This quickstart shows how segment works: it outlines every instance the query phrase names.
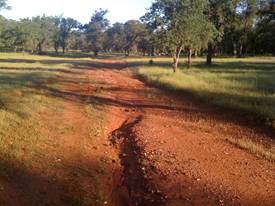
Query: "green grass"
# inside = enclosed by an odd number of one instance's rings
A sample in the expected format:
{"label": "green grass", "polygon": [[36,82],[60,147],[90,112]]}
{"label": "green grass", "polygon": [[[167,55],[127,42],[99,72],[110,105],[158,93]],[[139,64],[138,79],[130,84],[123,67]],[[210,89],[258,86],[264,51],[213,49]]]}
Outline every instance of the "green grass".
{"label": "green grass", "polygon": [[[20,63],[16,63],[8,69],[6,69],[6,62],[2,63],[0,59],[0,158],[6,161],[16,162],[20,161],[25,167],[28,167],[35,162],[35,157],[41,153],[41,144],[46,139],[40,131],[44,126],[38,114],[39,112],[46,108],[51,108],[56,109],[58,106],[55,99],[45,95],[44,91],[38,88],[41,85],[47,86],[47,80],[53,76],[50,73],[45,71],[41,67],[41,71],[35,71],[20,69]],[[1,55],[1,59],[7,54]]]}
{"label": "green grass", "polygon": [[92,120],[95,123],[88,128],[89,134],[90,139],[92,139],[100,137],[103,135],[104,127],[106,124],[107,119],[106,114],[106,112],[103,107],[98,101],[91,99],[90,100],[92,103],[87,104],[85,108],[85,113],[86,117]]}
{"label": "green grass", "polygon": [[[74,165],[68,163],[71,154],[64,155],[63,152],[67,152],[66,144],[67,138],[74,134],[77,130],[76,125],[60,123],[58,117],[65,113],[65,101],[73,100],[82,102],[83,107],[79,111],[83,112],[91,122],[90,126],[84,132],[88,135],[82,138],[97,140],[103,132],[107,118],[105,118],[103,105],[95,99],[83,96],[77,91],[70,91],[67,87],[71,84],[77,83],[82,84],[89,80],[89,84],[96,85],[95,79],[89,78],[88,80],[83,71],[86,69],[91,69],[94,65],[99,67],[104,59],[93,59],[88,55],[77,54],[41,56],[19,53],[0,53],[0,179],[8,177],[7,182],[14,183],[14,176],[16,171],[37,176],[37,177],[48,180],[56,179],[56,184],[67,182],[70,175],[75,174]],[[73,205],[87,205],[82,192],[78,190],[75,195],[68,192],[68,204]],[[100,182],[94,177],[92,177],[98,202],[97,205],[103,205],[104,194],[102,194]],[[92,148],[96,143],[95,141],[87,142],[84,148],[88,146]],[[60,170],[65,173],[64,177],[55,176]],[[74,178],[77,183],[82,178]],[[102,165],[98,163],[97,170]],[[90,167],[89,164],[82,167]],[[95,169],[93,173],[97,174]],[[70,187],[69,183],[66,187]]]}
{"label": "green grass", "polygon": [[137,70],[137,74],[149,82],[171,90],[187,92],[191,93],[203,101],[223,107],[239,110],[251,115],[255,118],[261,120],[265,120],[266,123],[275,128],[275,57],[261,57],[257,58],[247,58],[243,59],[227,58],[220,58],[216,60],[214,65],[210,66],[206,66],[201,58],[196,60],[192,69],[188,71],[183,65],[178,72],[173,74],[168,63],[160,66],[156,65],[152,66],[140,66]]}
{"label": "green grass", "polygon": [[[62,111],[62,100],[53,94],[52,89],[58,89],[63,83],[56,81],[56,76],[61,75],[68,80],[73,79],[72,67],[79,66],[85,67],[89,62],[89,57],[77,57],[73,58],[42,56],[19,53],[1,53],[0,56],[0,159],[12,162],[20,162],[26,166],[33,164],[36,158],[43,150],[42,146],[48,139],[41,133],[41,129],[48,125],[40,118],[39,113],[47,110],[58,112]],[[68,132],[74,128],[61,128],[59,132]],[[0,171],[2,170],[0,164]]]}

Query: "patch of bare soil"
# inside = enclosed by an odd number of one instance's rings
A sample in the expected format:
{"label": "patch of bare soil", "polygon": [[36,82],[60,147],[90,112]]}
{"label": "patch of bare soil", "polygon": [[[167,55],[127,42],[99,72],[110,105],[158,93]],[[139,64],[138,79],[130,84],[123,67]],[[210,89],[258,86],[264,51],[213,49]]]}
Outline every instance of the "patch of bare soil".
{"label": "patch of bare soil", "polygon": [[[63,107],[61,111],[45,111],[40,115],[46,125],[42,132],[47,138],[42,155],[37,157],[36,163],[31,170],[13,168],[14,173],[7,177],[1,177],[0,181],[5,185],[5,192],[0,190],[0,205],[16,206],[31,205],[69,205],[76,206],[80,205],[141,206],[159,206],[166,205],[171,206],[194,205],[275,205],[274,182],[275,167],[274,162],[268,161],[240,149],[226,141],[225,137],[249,138],[263,141],[266,145],[273,146],[274,132],[257,126],[238,117],[237,113],[207,106],[188,97],[176,97],[148,86],[141,81],[133,77],[124,63],[107,61],[87,68],[74,68],[73,71],[78,72],[73,78],[67,79],[61,75],[56,78],[60,85],[60,89],[44,88],[48,95],[57,97],[63,101]],[[91,116],[87,115],[86,107],[91,104],[98,104]]]}

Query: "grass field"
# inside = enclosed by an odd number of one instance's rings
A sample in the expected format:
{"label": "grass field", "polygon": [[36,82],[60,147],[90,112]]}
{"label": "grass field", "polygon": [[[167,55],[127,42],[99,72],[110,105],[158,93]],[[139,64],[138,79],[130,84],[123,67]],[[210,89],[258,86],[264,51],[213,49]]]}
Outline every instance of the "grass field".
{"label": "grass field", "polygon": [[[46,95],[46,91],[39,89],[39,86],[49,86],[48,82],[54,75],[58,73],[56,70],[57,65],[48,65],[39,63],[38,61],[44,59],[41,57],[18,54],[1,54],[0,57],[0,137],[0,158],[6,161],[15,162],[21,162],[26,168],[36,163],[34,156],[38,156],[44,149],[40,147],[48,139],[40,132],[42,127],[48,127],[42,121],[38,114],[45,109],[51,109],[56,110],[61,107],[57,99]],[[1,170],[5,170],[8,168],[0,167]],[[57,85],[51,84],[51,88]],[[53,68],[53,72],[48,71]],[[65,65],[62,65],[64,70]],[[0,171],[1,172],[8,172],[6,171]]]}
{"label": "grass field", "polygon": [[[46,154],[44,146],[48,144],[49,140],[47,136],[41,132],[43,128],[48,128],[52,127],[51,123],[41,119],[40,113],[45,111],[57,113],[62,111],[63,107],[63,100],[53,93],[54,89],[58,89],[63,84],[56,79],[56,76],[61,75],[65,81],[78,78],[78,76],[72,72],[71,68],[74,67],[84,68],[89,64],[90,58],[76,57],[59,57],[41,56],[18,53],[1,53],[0,56],[0,141],[0,159],[10,162],[19,162],[28,167],[35,164],[36,158],[41,156],[41,153]],[[1,170],[7,170],[0,164],[0,172],[6,172]],[[59,130],[58,125],[54,125],[54,129]],[[91,124],[91,130],[95,128]],[[99,126],[94,125],[96,129]],[[93,105],[91,101],[90,105]]]}
{"label": "grass field", "polygon": [[[257,58],[245,58],[241,59],[233,58],[217,58],[212,66],[206,66],[204,63],[204,59],[199,58],[194,61],[193,67],[191,70],[187,70],[183,63],[178,72],[174,74],[171,70],[167,58],[158,58],[154,59],[154,65],[146,65],[140,66],[137,70],[137,74],[149,82],[174,91],[183,91],[191,93],[195,96],[204,101],[212,104],[227,108],[236,109],[242,111],[252,117],[265,122],[267,124],[275,128],[275,57],[259,57]],[[137,59],[132,59],[128,62],[141,61]],[[143,61],[149,62],[149,58]]]}
{"label": "grass field", "polygon": [[[18,53],[1,53],[0,56],[0,177],[6,177],[12,180],[16,172],[27,174],[27,178],[34,179],[31,174],[37,172],[39,178],[48,180],[57,179],[60,184],[65,184],[66,178],[76,172],[70,166],[66,165],[66,161],[60,162],[64,151],[67,151],[63,143],[67,140],[61,139],[75,133],[78,128],[70,122],[66,124],[59,124],[59,120],[54,119],[50,116],[61,116],[65,113],[65,102],[70,102],[64,92],[65,85],[72,83],[84,81],[86,77],[79,70],[89,68],[98,60],[83,56],[41,56]],[[94,140],[101,135],[105,125],[104,116],[101,111],[99,103],[90,99],[83,99],[83,114],[92,122],[84,132],[87,132],[89,138]],[[83,205],[81,195],[73,192],[64,197],[68,205]],[[62,167],[67,173],[61,177],[57,177]],[[97,180],[93,179],[95,188],[99,188]],[[66,187],[73,188],[76,183],[72,183]],[[0,187],[1,193],[4,187],[0,181]],[[100,189],[95,193],[101,193]],[[84,148],[82,153],[87,152]],[[95,165],[100,168],[101,164]],[[94,83],[91,77],[90,81]]]}

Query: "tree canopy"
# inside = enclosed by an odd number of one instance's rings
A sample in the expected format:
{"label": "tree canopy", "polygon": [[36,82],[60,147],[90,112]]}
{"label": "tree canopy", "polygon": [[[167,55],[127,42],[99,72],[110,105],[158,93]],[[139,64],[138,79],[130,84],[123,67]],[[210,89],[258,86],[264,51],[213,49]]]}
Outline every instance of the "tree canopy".
{"label": "tree canopy", "polygon": [[0,10],[5,9],[9,9],[12,7],[8,6],[7,1],[8,0],[0,0]]}
{"label": "tree canopy", "polygon": [[108,12],[107,10],[103,10],[101,9],[97,11],[92,15],[90,22],[86,25],[84,27],[86,31],[85,30],[88,42],[89,40],[89,48],[94,52],[95,56],[97,56],[99,51],[103,49],[105,32],[109,25],[109,21],[105,16]]}

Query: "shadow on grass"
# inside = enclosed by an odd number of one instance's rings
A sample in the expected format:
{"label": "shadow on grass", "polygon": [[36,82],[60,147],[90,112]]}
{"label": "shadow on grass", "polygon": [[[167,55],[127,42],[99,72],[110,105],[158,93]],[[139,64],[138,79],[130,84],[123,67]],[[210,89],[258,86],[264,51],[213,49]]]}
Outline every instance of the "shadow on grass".
{"label": "shadow on grass", "polygon": [[274,63],[264,62],[254,62],[252,63],[239,61],[235,60],[237,61],[227,62],[221,62],[223,63],[216,62],[211,65],[208,65],[204,63],[196,63],[193,65],[197,68],[202,69],[207,69],[213,71],[219,72],[220,71],[224,72],[224,71],[228,70],[232,72],[234,72],[234,70],[244,70],[242,71],[249,70],[255,70],[255,71],[259,70],[259,71],[263,70],[267,71],[272,69],[274,73],[275,67],[275,61]]}
{"label": "shadow on grass", "polygon": [[60,58],[78,58],[76,59],[83,58],[100,59],[113,59],[122,58],[126,56],[122,54],[112,54],[104,53],[97,56],[96,57],[93,53],[75,52],[60,53],[50,52],[46,52],[39,56],[59,57]]}
{"label": "shadow on grass", "polygon": [[[28,73],[10,77],[0,77],[0,85],[10,84],[11,82],[15,86],[32,88],[34,92],[37,89],[48,95],[72,101],[85,101],[89,98],[95,100],[101,104],[107,105],[129,107],[133,108],[137,107],[142,108],[154,108],[170,110],[177,110],[182,111],[186,109],[182,108],[177,108],[165,105],[157,104],[156,102],[152,103],[146,103],[136,100],[134,104],[128,100],[115,100],[92,95],[86,95],[76,92],[63,91],[53,87],[49,84],[44,83],[50,78],[52,83],[53,82],[59,85],[63,85],[69,83],[77,83],[77,78],[71,77],[58,78],[54,77],[44,76],[38,73]],[[38,60],[39,63],[51,66],[51,65],[66,64],[70,64],[70,70],[56,69],[41,69],[41,71],[49,72],[61,72],[73,74],[81,74],[82,70],[99,70],[103,71],[107,69],[118,70],[122,70],[128,68],[135,68],[142,65],[150,65],[146,62],[133,62],[129,63],[125,62],[125,58],[114,61],[101,61],[75,60],[70,59],[66,60]],[[206,67],[206,69],[216,72],[220,72],[219,70],[226,72],[242,72],[249,68],[251,68],[249,63],[243,63],[229,62],[231,63],[215,64],[210,67]],[[225,94],[217,94],[204,91],[200,91],[199,95],[206,97],[208,103],[220,97],[224,97]],[[257,98],[249,97],[245,95],[241,96],[231,95],[227,95],[225,99],[231,100],[231,99],[251,101],[255,102],[256,105],[258,101]],[[264,70],[270,72],[275,72],[270,67],[275,65],[267,63],[255,63],[255,68],[262,68],[256,71]],[[274,93],[274,83],[271,82],[266,85],[262,85],[259,83],[257,88],[260,89],[264,87],[267,88],[268,93]],[[167,68],[167,69],[171,67],[170,63],[164,62],[156,62],[151,66],[159,66]],[[113,88],[105,89],[105,91],[118,92],[125,90],[125,88]],[[149,86],[155,86],[168,89],[170,91],[176,92],[167,85],[155,84]],[[193,92],[180,90],[182,91],[176,91],[177,95],[179,94],[185,98],[186,94]],[[195,66],[203,70],[206,64],[198,63]],[[250,77],[240,77],[242,81],[251,81]],[[13,59],[8,59],[4,62],[13,62]],[[237,113],[244,112],[237,110]],[[261,77],[264,81],[265,76]],[[192,112],[200,112],[198,111],[189,111]],[[274,100],[270,100],[272,104]],[[212,115],[207,113],[204,115]],[[84,84],[88,82],[81,82]],[[228,107],[227,104],[224,108]],[[16,60],[20,62],[22,60]],[[34,70],[40,70],[38,68]],[[224,120],[228,118],[224,117]],[[239,65],[237,69],[237,65]]]}
{"label": "shadow on grass", "polygon": [[[0,184],[1,188],[0,195],[0,199],[1,205],[10,206],[36,206],[41,205],[64,206],[85,206],[92,205],[99,206],[104,205],[104,201],[115,198],[102,193],[106,190],[106,185],[99,179],[110,174],[118,173],[120,169],[111,164],[103,162],[95,157],[92,159],[83,161],[77,154],[76,156],[69,159],[65,156],[60,163],[57,164],[61,166],[52,167],[57,163],[52,159],[43,159],[43,168],[35,168],[35,166],[28,167],[24,162],[13,160],[5,160],[0,157]],[[52,170],[52,174],[47,174],[47,171],[51,168]],[[113,206],[121,206],[120,203],[114,203]],[[78,162],[71,159],[79,160]],[[116,195],[115,191],[112,195]]]}
{"label": "shadow on grass", "polygon": [[78,72],[74,70],[70,70],[61,68],[48,68],[42,67],[44,68],[38,67],[35,68],[23,67],[18,68],[14,67],[0,67],[0,73],[1,71],[10,72],[8,71],[13,72],[22,72],[20,73],[27,72],[55,72],[67,74],[78,74],[82,73],[80,71]]}

